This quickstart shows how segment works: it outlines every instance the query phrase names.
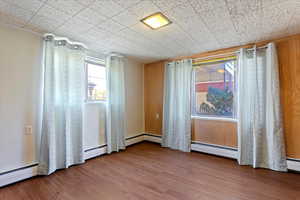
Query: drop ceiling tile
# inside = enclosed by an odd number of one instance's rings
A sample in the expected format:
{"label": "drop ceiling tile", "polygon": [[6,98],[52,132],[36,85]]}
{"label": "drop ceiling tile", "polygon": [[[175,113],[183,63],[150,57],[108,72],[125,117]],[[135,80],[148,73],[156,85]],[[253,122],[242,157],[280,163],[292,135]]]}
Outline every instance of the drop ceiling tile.
{"label": "drop ceiling tile", "polygon": [[205,24],[203,23],[201,18],[198,16],[194,16],[190,18],[189,19],[189,20],[179,22],[178,25],[186,32],[196,41],[200,42],[200,43],[208,41],[216,43],[216,45],[218,44],[214,37],[207,28]]}
{"label": "drop ceiling tile", "polygon": [[10,4],[12,4],[27,10],[29,11],[36,12],[43,4],[44,3],[38,0],[3,0]]}
{"label": "drop ceiling tile", "polygon": [[84,6],[89,6],[96,0],[75,0],[75,1]]}
{"label": "drop ceiling tile", "polygon": [[[45,4],[46,0],[0,0],[0,22],[19,26],[39,33],[52,32],[61,36],[66,36],[74,40],[83,42],[94,50],[104,52],[117,51],[135,57],[139,57],[143,60],[151,61],[172,57],[188,55],[247,43],[259,40],[275,38],[293,34],[300,33],[300,0],[151,0],[50,0]],[[140,19],[157,11],[161,11],[174,22],[170,25],[155,31],[140,23]]]}
{"label": "drop ceiling tile", "polygon": [[52,32],[61,25],[62,25],[63,22],[58,21],[52,18],[49,18],[45,16],[39,15],[35,15],[30,21],[29,26],[32,26],[44,32]]}
{"label": "drop ceiling tile", "polygon": [[56,35],[66,37],[73,41],[80,42],[86,45],[90,45],[89,44],[91,40],[90,40],[85,36],[82,34],[78,34],[78,33],[74,31],[60,32],[56,31],[55,33]]}
{"label": "drop ceiling tile", "polygon": [[282,3],[280,4],[276,4],[272,6],[266,7],[268,8],[263,8],[262,13],[262,32],[261,34],[262,38],[274,37],[274,33],[278,32],[287,34],[288,32],[288,26],[294,14],[295,8],[295,4],[291,3],[290,4]]}
{"label": "drop ceiling tile", "polygon": [[128,8],[137,4],[142,1],[152,1],[150,0],[113,0],[114,2],[118,4],[122,7],[127,9]]}
{"label": "drop ceiling tile", "polygon": [[111,19],[108,19],[110,20],[106,20],[105,22],[99,24],[98,27],[99,27],[112,33],[116,33],[125,28],[126,28],[126,27],[122,25]]}
{"label": "drop ceiling tile", "polygon": [[75,32],[77,32],[77,34],[86,34],[88,30],[89,30],[94,26],[91,24],[87,23],[79,18],[75,17],[71,19],[58,28],[58,31],[66,31],[71,30]]}
{"label": "drop ceiling tile", "polygon": [[231,15],[235,17],[244,17],[242,16],[247,15],[250,13],[256,12],[260,12],[262,8],[262,2],[265,0],[245,0],[241,1],[231,0],[226,0],[226,4],[230,14]]}
{"label": "drop ceiling tile", "polygon": [[129,27],[135,24],[140,23],[139,18],[131,12],[127,10],[126,10],[121,13],[113,17],[112,19],[117,22],[125,26],[128,26]]}
{"label": "drop ceiling tile", "polygon": [[179,5],[183,4],[187,4],[188,2],[188,0],[152,0],[154,4],[158,6],[162,11],[165,11],[173,8]]}
{"label": "drop ceiling tile", "polygon": [[95,41],[90,42],[93,43],[99,47],[97,48],[103,48],[103,47],[111,45],[113,42],[113,40],[105,38],[102,38],[98,39],[95,43]]}
{"label": "drop ceiling tile", "polygon": [[282,3],[293,2],[298,2],[296,1],[300,2],[297,0],[262,0],[262,7],[266,8],[267,7],[277,5]]}
{"label": "drop ceiling tile", "polygon": [[213,42],[209,41],[206,41],[202,43],[197,43],[192,47],[191,54],[195,54],[209,51],[219,49],[218,43],[217,45],[216,43],[212,41]]}
{"label": "drop ceiling tile", "polygon": [[95,2],[91,4],[90,8],[91,8],[97,12],[101,15],[104,15],[108,17],[111,17],[118,14],[124,10],[120,5],[116,3],[112,0],[96,0]]}
{"label": "drop ceiling tile", "polygon": [[[236,32],[240,35],[241,41],[243,43],[246,41],[251,42],[249,41],[254,42],[258,40],[259,40],[259,34],[260,36],[259,30],[261,30],[261,26],[262,8],[262,0],[249,0],[239,1],[231,0],[227,0],[227,6],[233,23],[235,27]],[[252,30],[256,30],[257,31],[252,31]]]}
{"label": "drop ceiling tile", "polygon": [[34,14],[32,11],[29,11],[18,6],[16,6],[12,4],[8,4],[8,3],[4,1],[0,1],[0,13],[2,13],[8,16],[13,16],[17,19],[21,21],[25,21],[25,22],[29,20]]}
{"label": "drop ceiling tile", "polygon": [[194,9],[189,3],[184,3],[186,4],[179,4],[179,5],[175,7],[165,11],[164,13],[171,21],[176,22],[176,23],[189,21],[191,17],[192,18],[195,17],[197,14]]}
{"label": "drop ceiling tile", "polygon": [[162,41],[156,41],[160,43],[157,43],[169,49],[173,52],[177,50],[178,49],[182,49],[183,47],[181,44],[176,41],[166,38],[167,39],[165,39]]}
{"label": "drop ceiling tile", "polygon": [[132,30],[132,29],[127,28],[125,29],[124,29],[117,34],[120,37],[133,42],[140,45],[144,43],[148,40],[145,36],[139,33]]}
{"label": "drop ceiling tile", "polygon": [[71,18],[70,17],[68,14],[67,14],[63,12],[48,5],[44,5],[38,12],[37,15],[43,16],[57,21],[65,21]]}
{"label": "drop ceiling tile", "polygon": [[[240,36],[236,31],[232,21],[225,1],[221,0],[210,1],[200,0],[191,0],[191,4],[195,9],[198,14],[206,25],[209,30],[214,36],[220,44],[224,44],[229,41],[233,39],[235,39],[237,43],[240,43]],[[225,38],[223,32],[226,31],[226,34],[230,36],[230,38]]]}
{"label": "drop ceiling tile", "polygon": [[291,20],[290,21],[289,27],[288,30],[289,34],[295,34],[300,33],[300,6],[298,7],[296,7],[295,12]]}
{"label": "drop ceiling tile", "polygon": [[200,16],[205,24],[211,29],[215,31],[215,30],[227,28],[233,28],[233,26],[228,10],[224,1],[222,0],[209,1],[203,0],[191,0],[191,3],[194,7],[199,16]]}
{"label": "drop ceiling tile", "polygon": [[3,13],[0,12],[0,23],[14,26],[19,27],[24,27],[26,24],[27,23],[23,20],[19,20],[21,19],[14,17],[16,16],[10,15]]}
{"label": "drop ceiling tile", "polygon": [[36,26],[34,26],[30,24],[25,24],[25,26],[23,28],[33,32],[36,33],[40,34],[41,35],[45,34],[46,32],[50,32],[48,31],[47,31],[42,28],[40,28]]}
{"label": "drop ceiling tile", "polygon": [[88,23],[95,25],[97,25],[104,22],[104,21],[108,19],[104,16],[99,14],[100,13],[90,8],[86,8],[80,12],[75,16],[78,17],[87,22]]}
{"label": "drop ceiling tile", "polygon": [[48,0],[47,3],[49,5],[50,5],[56,9],[57,9],[64,12],[68,13],[69,15],[73,15],[77,13],[85,7],[77,2],[78,1],[72,0]]}
{"label": "drop ceiling tile", "polygon": [[111,34],[111,33],[108,32],[102,29],[95,27],[93,28],[92,28],[85,33],[85,35],[92,43],[92,41],[96,41],[102,38],[105,38]]}
{"label": "drop ceiling tile", "polygon": [[163,29],[161,29],[157,31],[155,31],[151,29],[142,23],[139,23],[135,24],[136,25],[130,27],[132,30],[146,37],[151,39],[155,39],[160,40],[158,39],[163,39],[164,35],[162,31],[161,30]]}
{"label": "drop ceiling tile", "polygon": [[128,9],[131,13],[135,14],[140,20],[154,13],[159,12],[160,12],[160,9],[151,1],[141,1],[141,2]]}
{"label": "drop ceiling tile", "polygon": [[161,29],[162,33],[167,37],[170,39],[175,40],[181,40],[185,39],[189,37],[187,33],[182,30],[177,24],[172,24],[172,26],[168,26],[163,28],[165,29]]}

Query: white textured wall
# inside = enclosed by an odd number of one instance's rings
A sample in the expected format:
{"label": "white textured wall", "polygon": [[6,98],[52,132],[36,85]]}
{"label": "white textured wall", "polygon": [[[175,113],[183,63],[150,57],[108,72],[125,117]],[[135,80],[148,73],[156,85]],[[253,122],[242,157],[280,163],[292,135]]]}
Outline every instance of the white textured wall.
{"label": "white textured wall", "polygon": [[143,71],[143,65],[139,63],[132,60],[127,59],[125,63],[125,76],[126,92],[126,96],[127,124],[127,135],[128,137],[137,135],[144,132],[144,105],[143,92],[144,87],[143,82],[144,84],[143,76],[144,72]]}
{"label": "white textured wall", "polygon": [[[32,33],[17,29],[0,25],[0,128],[0,173],[6,171],[32,164],[37,162],[37,154],[38,150],[36,144],[39,140],[40,117],[42,76],[41,56],[42,50],[42,41],[41,37]],[[141,64],[132,60],[126,60],[125,67],[125,72],[127,108],[127,137],[137,135],[144,132],[143,87],[143,68]],[[96,147],[105,143],[105,104],[86,104],[84,114],[84,129],[85,149]],[[33,125],[33,135],[26,135],[24,129],[26,125]]]}
{"label": "white textured wall", "polygon": [[[36,150],[37,134],[39,127],[39,114],[41,83],[41,56],[42,42],[41,37],[21,30],[9,28],[5,26],[0,26],[0,113],[0,172],[18,168],[36,162]],[[25,135],[24,129],[26,125],[33,125],[33,135]]]}

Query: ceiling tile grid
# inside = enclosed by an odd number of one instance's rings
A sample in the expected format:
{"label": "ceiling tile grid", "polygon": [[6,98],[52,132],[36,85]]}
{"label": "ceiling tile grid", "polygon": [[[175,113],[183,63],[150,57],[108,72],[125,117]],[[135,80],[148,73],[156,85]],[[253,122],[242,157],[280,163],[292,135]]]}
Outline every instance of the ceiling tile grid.
{"label": "ceiling tile grid", "polygon": [[75,16],[78,17],[87,22],[88,23],[95,25],[95,26],[101,23],[104,23],[107,19],[108,18],[103,15],[99,14],[99,12],[88,7],[85,8]]}
{"label": "ceiling tile grid", "polygon": [[65,12],[70,15],[74,15],[83,9],[86,6],[84,6],[77,1],[73,0],[48,0],[46,3],[54,8]]}
{"label": "ceiling tile grid", "polygon": [[300,32],[300,24],[299,26],[300,18],[300,1],[299,4],[295,6],[295,12],[290,21],[290,23],[288,29],[288,33],[291,34],[296,34]]}
{"label": "ceiling tile grid", "polygon": [[123,11],[126,10],[117,3],[112,0],[95,0],[90,6],[90,8],[103,15],[107,17],[111,17],[118,14]]}
{"label": "ceiling tile grid", "polygon": [[32,12],[36,12],[43,4],[43,2],[39,0],[3,0],[12,5],[13,5],[17,6]]}
{"label": "ceiling tile grid", "polygon": [[113,0],[113,1],[121,6],[121,7],[126,9],[136,5],[137,4],[142,1],[149,1],[147,0]]}
{"label": "ceiling tile grid", "polygon": [[117,33],[122,30],[126,28],[127,27],[121,24],[116,21],[112,20],[114,19],[110,19],[105,21],[104,22],[99,24],[98,27],[99,27],[112,33]]}
{"label": "ceiling tile grid", "polygon": [[203,20],[207,27],[214,36],[221,46],[227,47],[232,46],[239,45],[240,43],[240,38],[236,31],[227,8],[226,3],[224,0],[216,0],[212,1],[200,0],[191,0],[191,3],[195,9],[197,13],[201,18]]}
{"label": "ceiling tile grid", "polygon": [[25,27],[25,28],[36,27],[40,30],[38,30],[39,33],[48,32],[48,31],[52,32],[58,28],[59,26],[63,24],[63,22],[58,21],[55,19],[46,17],[42,15],[36,15],[30,20],[30,24],[27,24]]}
{"label": "ceiling tile grid", "polygon": [[272,5],[264,7],[263,6],[262,13],[262,28],[263,26],[262,33],[262,39],[272,39],[277,37],[281,37],[287,35],[288,31],[289,25],[296,10],[295,11],[296,8],[294,3],[289,1],[285,1],[277,4]]}
{"label": "ceiling tile grid", "polygon": [[127,9],[137,17],[138,22],[139,20],[152,14],[160,11],[159,7],[158,7],[151,1],[143,0],[136,4],[131,7],[130,7]]}
{"label": "ceiling tile grid", "polygon": [[25,22],[29,20],[34,14],[34,12],[25,9],[19,6],[20,5],[13,4],[3,0],[0,0],[0,12],[8,16],[11,16],[19,19],[24,21]]}
{"label": "ceiling tile grid", "polygon": [[115,22],[116,21],[121,24],[125,26],[130,27],[130,26],[134,25],[139,22],[138,16],[134,14],[134,13],[129,10],[126,10],[122,12],[112,18]]}
{"label": "ceiling tile grid", "polygon": [[19,27],[23,27],[27,24],[22,20],[21,20],[18,18],[14,16],[10,15],[9,15],[5,13],[0,12],[0,23],[4,24],[8,24],[12,26]]}
{"label": "ceiling tile grid", "polygon": [[230,0],[226,0],[227,7],[232,21],[234,25],[235,29],[237,33],[240,37],[241,43],[254,42],[259,40],[259,38],[261,27],[262,4],[262,0],[246,0],[240,1]]}
{"label": "ceiling tile grid", "polygon": [[151,1],[163,11],[166,11],[183,4],[187,4],[188,2],[188,0],[153,0]]}
{"label": "ceiling tile grid", "polygon": [[78,17],[74,17],[67,21],[56,30],[62,32],[66,32],[66,33],[70,31],[77,32],[77,34],[87,34],[90,29],[93,28],[93,25],[89,23],[87,23],[79,18]]}
{"label": "ceiling tile grid", "polygon": [[[300,33],[300,0],[294,0],[0,0],[0,23],[9,24],[41,33],[50,32],[86,43],[94,51],[101,53],[106,53],[110,51],[117,51],[133,57],[140,58],[143,63],[172,57],[181,56],[238,45]],[[141,23],[140,19],[157,12],[161,12],[171,20],[172,24],[158,30],[152,30]]]}

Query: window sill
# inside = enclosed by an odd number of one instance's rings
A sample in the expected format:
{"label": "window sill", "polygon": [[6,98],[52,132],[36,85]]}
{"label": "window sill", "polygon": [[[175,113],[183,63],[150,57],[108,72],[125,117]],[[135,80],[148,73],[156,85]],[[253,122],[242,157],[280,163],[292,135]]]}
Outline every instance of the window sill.
{"label": "window sill", "polygon": [[85,101],[85,104],[105,104],[108,102],[106,101]]}
{"label": "window sill", "polygon": [[192,119],[198,119],[205,120],[220,121],[235,122],[237,122],[237,119],[229,118],[214,117],[209,117],[195,116],[191,116]]}

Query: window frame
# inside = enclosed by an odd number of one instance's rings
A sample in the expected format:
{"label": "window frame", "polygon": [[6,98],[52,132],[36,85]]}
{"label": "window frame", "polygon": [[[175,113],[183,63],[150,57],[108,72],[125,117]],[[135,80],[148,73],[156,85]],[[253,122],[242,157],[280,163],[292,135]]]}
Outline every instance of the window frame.
{"label": "window frame", "polygon": [[104,67],[106,72],[107,68],[106,70],[106,64],[104,60],[102,60],[95,58],[91,57],[87,57],[85,60],[85,103],[88,104],[102,104],[107,102],[107,98],[106,96],[106,100],[93,100],[89,99],[88,91],[89,93],[88,86],[88,81],[89,69],[88,64],[91,64],[96,65],[100,67]]}
{"label": "window frame", "polygon": [[[232,56],[228,56],[221,58],[216,58],[216,61],[213,62],[214,58],[200,62],[197,67],[193,62],[192,77],[192,84],[191,93],[192,91],[191,98],[191,104],[192,102],[191,111],[191,118],[194,119],[208,120],[217,121],[238,122],[237,115],[237,93],[238,95],[237,86],[238,82],[237,78],[238,72],[238,58],[235,56],[230,55]],[[227,62],[228,61],[235,61],[234,78],[235,82],[236,82],[234,86],[235,87],[233,95],[233,113],[232,117],[227,117],[223,116],[217,117],[219,116],[213,116],[197,115],[195,111],[197,105],[196,104],[196,80],[195,76],[196,68],[200,65],[210,64],[223,62]],[[234,57],[236,58],[231,58]]]}

